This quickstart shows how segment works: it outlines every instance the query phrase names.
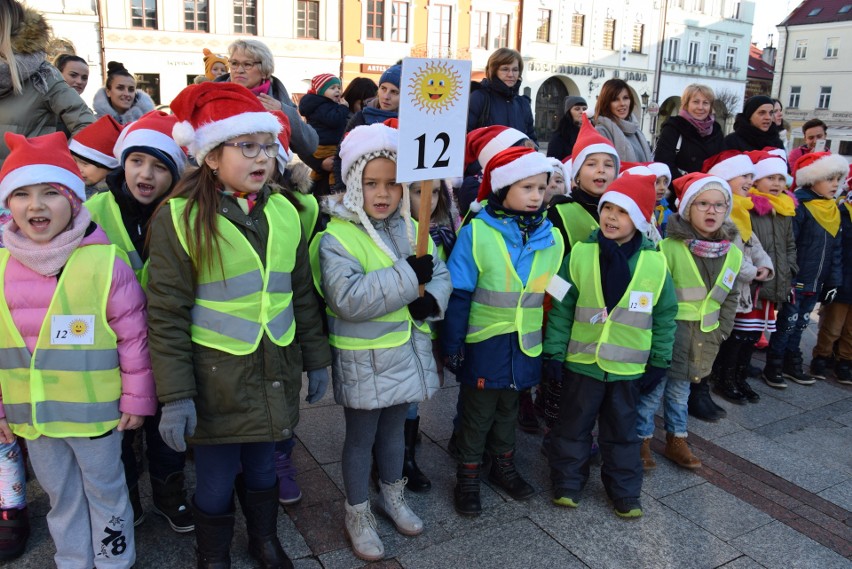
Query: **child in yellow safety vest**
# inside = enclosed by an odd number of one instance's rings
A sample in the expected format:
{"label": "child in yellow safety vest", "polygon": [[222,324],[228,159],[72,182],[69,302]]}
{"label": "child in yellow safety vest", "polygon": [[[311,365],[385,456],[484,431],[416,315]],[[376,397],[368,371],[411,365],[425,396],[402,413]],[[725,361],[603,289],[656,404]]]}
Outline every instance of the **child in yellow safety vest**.
{"label": "child in yellow safety vest", "polygon": [[[370,465],[374,448],[380,487],[376,508],[391,520],[400,533],[413,536],[423,532],[423,522],[407,505],[404,498],[405,480],[402,475],[405,418],[410,404],[429,398],[438,390],[439,382],[431,342],[429,323],[444,316],[450,291],[450,279],[445,265],[438,257],[430,239],[426,256],[415,257],[416,223],[411,220],[408,186],[396,182],[398,131],[389,124],[377,123],[354,128],[342,141],[340,151],[342,177],[347,192],[325,197],[324,207],[331,217],[325,230],[311,243],[311,259],[315,282],[324,296],[334,361],[332,371],[335,401],[342,405],[346,427],[342,465],[345,494],[345,530],[356,557],[370,561],[382,558],[385,552],[371,510],[369,498]],[[419,284],[424,286],[424,296],[419,296]]]}
{"label": "child in yellow safety vest", "polygon": [[659,245],[672,276],[678,301],[677,324],[671,367],[664,382],[653,391],[641,397],[637,427],[643,442],[641,453],[644,468],[649,469],[656,466],[649,448],[654,429],[654,414],[663,400],[666,436],[665,456],[682,467],[692,469],[700,467],[701,463],[692,453],[686,442],[688,406],[691,395],[690,386],[694,385],[709,397],[709,376],[720,345],[730,334],[734,322],[739,291],[736,282],[742,260],[742,242],[736,227],[729,219],[732,206],[732,192],[726,181],[718,177],[700,173],[690,173],[674,181],[679,212],[669,217],[666,238]]}
{"label": "child in yellow safety vest", "polygon": [[148,294],[150,345],[158,396],[163,406],[159,430],[165,443],[178,452],[186,451],[186,438],[194,446],[196,490],[192,503],[199,566],[229,566],[234,523],[233,495],[235,490],[245,517],[250,555],[267,567],[289,566],[290,562],[277,537],[279,493],[273,456],[276,441],[292,438],[298,415],[303,368],[308,370],[308,402],[316,402],[326,389],[331,358],[313,288],[307,247],[296,208],[267,184],[276,162],[282,125],[248,89],[234,83],[206,83],[186,87],[170,105],[178,122],[173,129],[174,140],[188,149],[200,167],[185,175],[155,213],[151,225]]}
{"label": "child in yellow safety vest", "polygon": [[530,148],[512,147],[498,153],[487,163],[477,199],[471,209],[480,208],[475,218],[461,229],[448,264],[452,278],[453,292],[441,334],[442,349],[449,367],[461,384],[461,427],[456,439],[460,456],[454,500],[456,511],[464,515],[480,515],[480,462],[485,451],[492,457],[489,479],[517,500],[530,498],[535,491],[518,473],[515,466],[515,433],[520,391],[536,385],[541,377],[541,350],[544,292],[564,256],[562,238],[545,216],[544,194],[552,167],[548,159]]}
{"label": "child in yellow safety vest", "polygon": [[[11,210],[12,220],[5,233],[5,249],[0,249],[0,388],[0,445],[13,444],[16,436],[28,439],[29,455],[38,480],[49,497],[51,507],[46,520],[56,547],[55,561],[58,567],[89,567],[130,568],[135,562],[133,514],[120,461],[122,431],[137,429],[157,408],[148,347],[144,294],[130,267],[117,255],[117,251],[83,206],[85,187],[61,132],[29,139],[7,132],[4,138],[11,151],[0,171],[0,202]],[[3,515],[4,539],[26,536],[25,509],[14,516]],[[9,488],[0,488],[4,508],[11,508],[16,501],[7,501]],[[9,559],[23,550],[16,551],[1,552]]]}
{"label": "child in yellow safety vest", "polygon": [[646,175],[625,174],[612,183],[599,201],[601,227],[585,242],[577,243],[565,259],[551,287],[553,297],[544,344],[545,370],[549,382],[562,387],[559,418],[551,433],[548,455],[556,505],[576,508],[589,475],[591,433],[597,418],[599,425],[599,444],[602,457],[601,473],[606,491],[620,517],[630,518],[642,516],[640,497],[643,473],[639,452],[640,442],[636,429],[640,394],[652,391],[662,380],[671,360],[677,308],[673,285],[665,259],[645,233],[650,232],[655,201],[654,185],[656,177],[648,170]]}

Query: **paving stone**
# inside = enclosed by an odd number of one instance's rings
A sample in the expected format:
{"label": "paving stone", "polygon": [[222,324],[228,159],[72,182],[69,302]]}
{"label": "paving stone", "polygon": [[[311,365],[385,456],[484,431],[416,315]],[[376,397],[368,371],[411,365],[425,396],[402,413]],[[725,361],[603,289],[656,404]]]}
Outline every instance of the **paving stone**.
{"label": "paving stone", "polygon": [[833,422],[824,421],[812,426],[803,428],[774,438],[776,442],[821,462],[834,464],[839,471],[845,472],[848,476],[852,476],[852,427],[840,426]]}
{"label": "paving stone", "polygon": [[765,569],[763,565],[761,565],[752,559],[744,555],[720,567],[719,569]]}
{"label": "paving stone", "polygon": [[659,502],[647,496],[643,498],[644,517],[629,521],[617,518],[601,489],[594,492],[587,492],[576,510],[548,505],[529,517],[589,567],[599,569],[619,567],[658,569],[663,568],[682,569],[718,567],[740,556],[740,552]]}
{"label": "paving stone", "polygon": [[305,446],[313,458],[321,465],[341,461],[342,450],[345,434],[345,424],[342,407],[338,405],[327,405],[310,407],[300,411],[300,422],[296,429],[297,436]]}
{"label": "paving stone", "polygon": [[452,422],[454,417],[459,388],[452,375],[448,373],[449,378],[445,380],[445,387],[441,389],[429,400],[419,403],[419,413],[421,418],[420,427],[421,432],[426,435],[434,441],[443,441],[449,439],[453,431],[453,426]]}
{"label": "paving stone", "polygon": [[818,494],[821,497],[851,512],[852,512],[852,480],[847,480],[836,485],[827,488]]}
{"label": "paving stone", "polygon": [[447,567],[484,568],[505,567],[509,559],[512,567],[561,568],[581,568],[585,565],[571,555],[566,549],[539,527],[527,519],[520,519],[487,529],[477,536],[478,547],[473,551],[469,539],[457,538],[414,552],[402,555],[399,559],[402,566],[420,569],[443,569]]}
{"label": "paving stone", "polygon": [[818,381],[810,386],[804,386],[788,380],[788,389],[777,389],[770,387],[761,380],[754,380],[750,385],[761,394],[761,402],[753,406],[758,406],[762,404],[764,395],[769,395],[776,399],[784,401],[801,409],[810,410],[850,397],[850,393],[831,381]]}
{"label": "paving stone", "polygon": [[[725,404],[729,415],[720,422],[728,421],[736,423],[746,429],[753,429],[801,413],[802,409],[762,391],[760,403],[744,405],[733,405]],[[690,419],[689,424],[690,429],[696,421]],[[760,390],[755,381],[755,390]]]}
{"label": "paving stone", "polygon": [[[679,467],[655,451],[654,455],[657,465],[656,469],[644,473],[642,489],[643,492],[657,499],[683,490],[704,483],[705,479],[693,471]],[[664,447],[660,446],[659,451]]]}
{"label": "paving stone", "polygon": [[[772,438],[806,427],[812,426],[822,421],[828,420],[841,425],[852,426],[852,397],[811,410],[753,429],[755,433]],[[845,414],[849,415],[850,424],[846,424],[842,419]]]}
{"label": "paving stone", "polygon": [[[704,421],[689,417],[688,424],[688,432],[695,434],[709,440],[714,440],[726,435],[743,430],[745,428],[736,421],[724,418],[714,423]],[[727,410],[736,405],[723,400],[715,396],[714,401]]]}
{"label": "paving stone", "polygon": [[843,414],[832,418],[834,421],[847,426],[852,426],[852,411]]}
{"label": "paving stone", "polygon": [[817,493],[848,478],[848,474],[839,472],[836,467],[829,463],[815,460],[796,450],[790,449],[774,441],[754,434],[748,431],[742,431],[719,439],[716,443],[720,446],[793,483],[811,492]]}
{"label": "paving stone", "polygon": [[768,569],[849,569],[852,564],[849,560],[826,548],[821,546],[812,540],[778,521],[774,521],[735,539],[729,543]]}
{"label": "paving stone", "polygon": [[773,518],[730,494],[708,483],[699,485],[665,497],[660,501],[696,524],[724,541],[737,537],[773,521]]}

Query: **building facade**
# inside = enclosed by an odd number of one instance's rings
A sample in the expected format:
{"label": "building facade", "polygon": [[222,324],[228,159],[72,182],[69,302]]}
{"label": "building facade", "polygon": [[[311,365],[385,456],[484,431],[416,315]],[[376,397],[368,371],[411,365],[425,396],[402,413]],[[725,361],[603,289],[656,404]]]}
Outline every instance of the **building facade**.
{"label": "building facade", "polygon": [[849,96],[852,88],[852,0],[805,0],[778,26],[779,41],[772,92],[785,105],[784,114],[793,129],[793,146],[802,144],[801,125],[810,118],[819,118],[828,125],[828,148],[852,160],[852,100]]}

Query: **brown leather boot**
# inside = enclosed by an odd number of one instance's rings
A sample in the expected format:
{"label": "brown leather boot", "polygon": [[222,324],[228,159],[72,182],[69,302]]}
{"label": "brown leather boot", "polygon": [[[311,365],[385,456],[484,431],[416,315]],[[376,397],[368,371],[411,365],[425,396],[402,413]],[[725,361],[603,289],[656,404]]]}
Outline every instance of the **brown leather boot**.
{"label": "brown leather boot", "polygon": [[674,462],[679,466],[689,469],[696,469],[701,467],[701,462],[691,451],[686,441],[686,437],[675,437],[673,433],[666,433],[666,444],[664,456]]}
{"label": "brown leather boot", "polygon": [[642,440],[642,444],[640,450],[640,455],[642,463],[643,470],[647,471],[656,468],[656,463],[653,456],[650,446],[652,438],[647,438]]}

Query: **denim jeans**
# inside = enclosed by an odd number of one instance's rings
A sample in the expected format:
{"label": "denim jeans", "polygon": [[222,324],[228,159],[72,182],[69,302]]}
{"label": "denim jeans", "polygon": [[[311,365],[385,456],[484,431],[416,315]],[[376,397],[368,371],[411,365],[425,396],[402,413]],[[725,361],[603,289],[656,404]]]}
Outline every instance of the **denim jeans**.
{"label": "denim jeans", "polygon": [[238,473],[242,470],[246,489],[253,491],[267,490],[275,485],[276,479],[273,458],[274,442],[259,442],[255,443],[240,443],[194,446],[196,474],[196,491],[194,499],[195,505],[203,512],[210,515],[222,515],[232,510],[234,484]]}
{"label": "denim jeans", "polygon": [[814,294],[797,294],[794,303],[785,302],[778,312],[776,323],[776,332],[772,333],[769,342],[769,352],[778,356],[782,356],[786,353],[801,354],[800,343],[802,335],[809,323],[811,314],[818,300],[818,296]]}
{"label": "denim jeans", "polygon": [[690,381],[672,378],[667,376],[652,392],[639,396],[637,430],[640,438],[648,438],[653,435],[654,427],[654,416],[662,399],[663,403],[665,432],[685,437],[687,433],[687,419],[688,411],[687,404],[690,391]]}

